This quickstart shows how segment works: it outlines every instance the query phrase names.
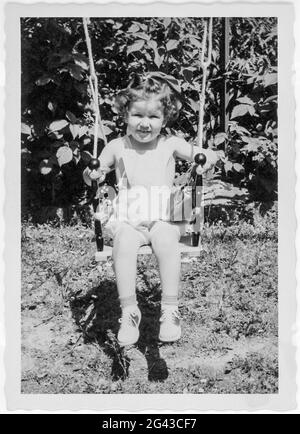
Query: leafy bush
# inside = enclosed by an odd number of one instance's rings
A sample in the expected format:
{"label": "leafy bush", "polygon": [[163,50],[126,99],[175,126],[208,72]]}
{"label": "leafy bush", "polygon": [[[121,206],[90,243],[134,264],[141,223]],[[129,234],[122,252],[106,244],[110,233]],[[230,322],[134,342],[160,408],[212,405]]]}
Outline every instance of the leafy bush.
{"label": "leafy bush", "polygon": [[[91,157],[94,131],[92,96],[89,87],[89,66],[82,22],[80,18],[23,18],[21,22],[22,50],[22,162],[23,211],[33,213],[42,206],[83,206],[87,199],[87,190],[82,180],[82,172]],[[249,188],[257,200],[276,199],[277,173],[277,45],[276,20],[271,18],[231,18],[230,59],[224,72],[220,63],[220,56],[222,33],[222,18],[214,18],[212,61],[208,75],[204,122],[204,135],[205,145],[218,150],[222,159],[218,172],[222,179]],[[114,94],[126,86],[131,72],[144,72],[159,69],[176,77],[180,82],[183,93],[183,104],[180,119],[166,130],[182,136],[189,140],[195,140],[197,127],[202,72],[200,68],[199,52],[203,34],[204,20],[196,18],[93,18],[89,26],[95,65],[99,86],[99,105],[108,141],[124,132],[124,125],[113,109]],[[220,99],[225,77],[230,100],[227,109],[230,116],[228,131],[221,131],[222,109]],[[187,170],[188,165],[178,161],[177,170],[180,174]],[[103,138],[99,130],[98,155],[103,146]]]}

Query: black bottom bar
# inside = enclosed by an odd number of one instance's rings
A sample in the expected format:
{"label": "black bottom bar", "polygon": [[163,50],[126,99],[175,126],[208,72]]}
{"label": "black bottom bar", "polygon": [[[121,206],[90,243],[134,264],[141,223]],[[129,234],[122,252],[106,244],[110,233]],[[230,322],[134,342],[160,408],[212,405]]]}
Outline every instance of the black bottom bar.
{"label": "black bottom bar", "polygon": [[[69,430],[73,433],[77,433],[81,434],[84,432],[97,433],[118,432],[133,433],[138,432],[143,433],[148,431],[152,432],[157,430],[167,432],[192,432],[199,433],[202,427],[204,415],[188,414],[160,414],[89,414],[80,414],[51,414],[50,419],[48,414],[25,415],[25,419],[22,419],[22,429],[31,433],[40,433],[40,425],[36,423],[37,419],[46,416],[47,420],[47,425],[50,431],[57,431],[57,427],[61,425],[62,421],[67,424]],[[10,419],[10,424],[14,425],[14,421]],[[35,416],[34,422],[32,422],[32,416]]]}

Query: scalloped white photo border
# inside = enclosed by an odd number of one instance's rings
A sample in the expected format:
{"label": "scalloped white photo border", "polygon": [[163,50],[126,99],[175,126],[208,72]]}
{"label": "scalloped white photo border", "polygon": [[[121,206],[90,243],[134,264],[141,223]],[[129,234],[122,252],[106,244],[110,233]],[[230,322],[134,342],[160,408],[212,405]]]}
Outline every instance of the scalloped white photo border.
{"label": "scalloped white photo border", "polygon": [[[5,116],[5,189],[6,196],[5,207],[5,319],[6,333],[5,366],[6,379],[5,390],[8,410],[83,410],[109,412],[137,412],[141,411],[172,412],[191,412],[227,410],[228,411],[291,410],[296,407],[296,350],[292,342],[292,333],[296,323],[296,287],[295,268],[296,264],[295,241],[296,228],[295,205],[295,105],[292,81],[294,48],[293,26],[294,22],[294,9],[292,4],[271,2],[199,3],[165,3],[161,2],[138,4],[113,2],[105,4],[41,4],[6,3],[5,12],[5,51],[6,55]],[[160,394],[155,395],[141,394],[120,395],[82,394],[70,395],[21,394],[21,334],[20,301],[21,289],[20,208],[21,200],[19,167],[20,157],[20,94],[20,17],[96,16],[155,16],[197,16],[201,17],[218,16],[271,16],[278,17],[279,111],[279,146],[278,162],[279,168],[279,242],[278,246],[279,302],[279,394],[253,395],[242,394],[228,395]]]}

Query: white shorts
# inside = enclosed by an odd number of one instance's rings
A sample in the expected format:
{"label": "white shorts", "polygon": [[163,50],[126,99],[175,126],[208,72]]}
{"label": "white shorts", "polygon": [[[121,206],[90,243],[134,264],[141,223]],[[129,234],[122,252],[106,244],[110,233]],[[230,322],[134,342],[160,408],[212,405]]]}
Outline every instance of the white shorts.
{"label": "white shorts", "polygon": [[137,224],[132,223],[128,221],[116,221],[108,222],[106,225],[107,234],[113,239],[114,239],[117,233],[123,228],[129,225],[137,231],[142,235],[142,245],[150,245],[152,235],[159,229],[168,227],[172,227],[179,241],[181,236],[185,234],[186,227],[186,223],[176,223],[164,221],[158,220],[160,221],[148,222],[144,222]]}

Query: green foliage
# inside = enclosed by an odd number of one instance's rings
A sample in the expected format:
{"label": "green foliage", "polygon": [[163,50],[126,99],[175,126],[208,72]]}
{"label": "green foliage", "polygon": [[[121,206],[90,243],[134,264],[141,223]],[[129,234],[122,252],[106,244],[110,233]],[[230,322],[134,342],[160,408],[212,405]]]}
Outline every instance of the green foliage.
{"label": "green foliage", "polygon": [[[22,18],[21,23],[22,47],[22,164],[23,210],[28,209],[31,213],[42,206],[62,206],[83,204],[87,199],[87,191],[82,179],[82,172],[92,154],[94,135],[93,102],[89,86],[89,65],[82,21],[78,18]],[[277,170],[277,45],[276,20],[271,18],[231,18],[230,59],[225,71],[220,63],[220,50],[222,34],[221,18],[214,18],[212,61],[208,73],[204,123],[204,144],[220,151],[219,175],[223,179],[251,189],[256,199],[272,199],[276,198]],[[196,138],[202,73],[199,57],[203,33],[203,19],[193,18],[92,18],[89,27],[94,60],[99,86],[99,106],[104,125],[104,131],[108,140],[125,133],[124,125],[113,109],[113,98],[116,93],[127,85],[130,73],[160,70],[177,78],[182,88],[183,104],[179,119],[166,129],[166,133],[178,134],[193,142]],[[228,113],[231,121],[227,131],[220,130],[222,110],[220,96],[224,86],[225,77],[229,96]],[[187,170],[188,164],[178,161],[177,172],[182,173]],[[98,130],[98,154],[103,146],[103,138]]]}
{"label": "green foliage", "polygon": [[247,187],[257,200],[274,200],[277,196],[277,153],[278,147],[277,128],[277,41],[276,20],[271,18],[267,19],[233,18],[231,24],[230,60],[227,66],[226,76],[228,81],[229,93],[228,111],[230,115],[229,129],[221,145],[225,151],[224,169],[229,178],[235,181],[239,181]]}

